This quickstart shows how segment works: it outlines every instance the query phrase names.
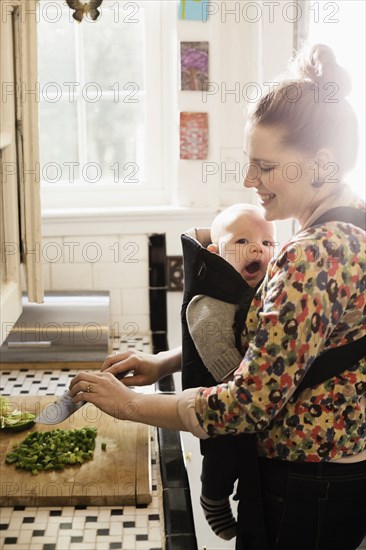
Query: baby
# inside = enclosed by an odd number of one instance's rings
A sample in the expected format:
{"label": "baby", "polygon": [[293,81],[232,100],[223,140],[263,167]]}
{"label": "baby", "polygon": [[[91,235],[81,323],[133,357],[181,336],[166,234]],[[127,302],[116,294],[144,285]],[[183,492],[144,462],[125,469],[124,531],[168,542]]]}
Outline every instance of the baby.
{"label": "baby", "polygon": [[255,288],[264,277],[268,263],[273,254],[275,231],[274,223],[264,220],[261,209],[255,206],[247,204],[235,204],[225,209],[214,219],[211,229],[211,237],[212,243],[207,247],[210,252],[217,253],[238,271],[249,286]]}
{"label": "baby", "polygon": [[[210,292],[210,277],[205,280],[208,296],[197,292],[189,302],[186,311],[186,318],[190,336],[202,362],[213,378],[213,383],[227,382],[240,365],[243,355],[240,346],[234,336],[233,323],[239,305],[216,298],[225,294],[225,290],[238,286],[246,304],[241,320],[239,340],[244,327],[246,314],[255,291],[264,278],[268,264],[274,252],[275,230],[274,224],[265,220],[260,208],[246,204],[237,204],[223,210],[214,220],[211,229],[211,243],[206,247],[210,252],[217,254],[232,266],[236,272],[240,274],[244,282],[218,258],[218,273],[222,271],[222,275],[211,280],[223,289],[224,293]],[[200,442],[203,459],[201,480],[202,484],[201,504],[206,518],[214,532],[223,539],[229,540],[236,535],[236,522],[233,516],[229,500],[242,463],[243,447],[243,437],[248,441],[248,436],[225,436],[221,438],[215,438]],[[199,380],[195,372],[194,385],[208,386],[209,382],[205,374]],[[183,343],[183,359],[185,342],[188,346],[187,339]],[[183,360],[182,372],[186,368]],[[192,288],[187,280],[187,285]]]}

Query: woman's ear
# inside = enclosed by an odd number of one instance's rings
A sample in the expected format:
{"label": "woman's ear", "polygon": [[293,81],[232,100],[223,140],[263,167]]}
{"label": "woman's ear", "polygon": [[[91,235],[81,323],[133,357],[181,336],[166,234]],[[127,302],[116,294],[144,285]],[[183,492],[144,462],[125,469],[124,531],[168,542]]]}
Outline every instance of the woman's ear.
{"label": "woman's ear", "polygon": [[[331,150],[326,148],[323,148],[318,150],[315,156],[314,161],[314,165],[312,166],[313,174],[313,182],[322,182],[322,184],[329,182],[337,182],[337,175],[335,179],[330,177],[334,172],[334,156]],[[336,171],[335,175],[338,173]]]}
{"label": "woman's ear", "polygon": [[217,244],[213,243],[212,243],[207,246],[207,250],[212,253],[218,254],[219,252]]}

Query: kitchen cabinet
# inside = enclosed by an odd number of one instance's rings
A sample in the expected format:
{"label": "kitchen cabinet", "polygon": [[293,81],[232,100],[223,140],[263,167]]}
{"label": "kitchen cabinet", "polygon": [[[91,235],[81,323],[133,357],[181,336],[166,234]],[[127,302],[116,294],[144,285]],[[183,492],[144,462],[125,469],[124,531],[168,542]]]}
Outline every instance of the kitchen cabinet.
{"label": "kitchen cabinet", "polygon": [[38,136],[37,43],[36,33],[37,17],[37,2],[33,0],[0,0],[0,65],[1,87],[0,116],[0,230],[1,254],[0,269],[1,299],[0,303],[1,319],[0,344],[4,341],[14,323],[18,318],[22,310],[21,291],[21,269],[24,269],[25,283],[29,301],[41,303],[43,299],[42,280],[39,155]]}

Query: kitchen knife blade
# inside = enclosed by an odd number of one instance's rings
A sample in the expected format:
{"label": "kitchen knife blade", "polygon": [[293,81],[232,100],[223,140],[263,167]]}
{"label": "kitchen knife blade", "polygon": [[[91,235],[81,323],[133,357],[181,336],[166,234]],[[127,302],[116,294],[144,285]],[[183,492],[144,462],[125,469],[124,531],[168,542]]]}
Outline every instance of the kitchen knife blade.
{"label": "kitchen knife blade", "polygon": [[[47,405],[43,410],[35,419],[35,423],[51,425],[61,423],[83,406],[86,404],[85,400],[74,404],[73,399],[68,389],[55,402],[54,402]],[[116,374],[116,378],[120,380],[132,372],[130,369],[130,371]]]}

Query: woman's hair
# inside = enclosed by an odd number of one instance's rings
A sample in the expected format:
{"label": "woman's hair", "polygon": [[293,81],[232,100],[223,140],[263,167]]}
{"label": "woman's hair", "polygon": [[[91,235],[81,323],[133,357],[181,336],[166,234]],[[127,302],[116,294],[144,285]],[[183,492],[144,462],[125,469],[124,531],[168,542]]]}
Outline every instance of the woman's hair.
{"label": "woman's hair", "polygon": [[288,72],[280,77],[278,84],[261,98],[248,115],[250,124],[261,124],[267,126],[277,125],[282,126],[285,130],[284,144],[298,148],[311,154],[315,154],[320,148],[327,148],[333,151],[337,163],[341,172],[349,171],[355,164],[357,155],[358,137],[356,116],[346,97],[351,92],[351,81],[346,71],[337,64],[335,56],[331,48],[322,44],[317,44],[310,48],[302,49],[290,63]]}

